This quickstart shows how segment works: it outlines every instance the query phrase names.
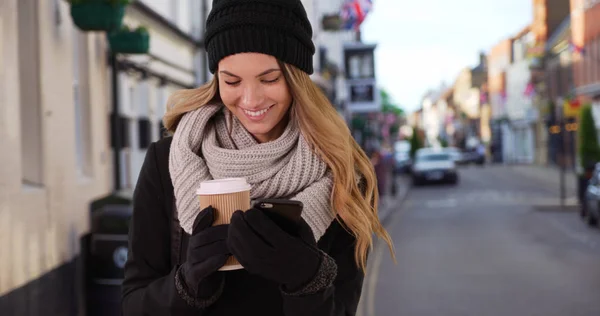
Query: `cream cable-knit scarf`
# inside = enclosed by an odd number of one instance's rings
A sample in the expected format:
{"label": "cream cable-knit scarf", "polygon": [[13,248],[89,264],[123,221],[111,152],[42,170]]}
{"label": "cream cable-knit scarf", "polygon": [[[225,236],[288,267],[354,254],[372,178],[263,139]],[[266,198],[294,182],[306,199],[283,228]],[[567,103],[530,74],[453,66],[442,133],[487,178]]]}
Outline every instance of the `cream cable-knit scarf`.
{"label": "cream cable-knit scarf", "polygon": [[335,218],[331,208],[332,179],[326,164],[311,150],[294,120],[290,121],[283,134],[276,140],[265,143],[258,143],[233,115],[221,104],[202,106],[198,109],[183,116],[174,134],[170,151],[169,170],[174,187],[178,217],[181,226],[187,233],[191,233],[193,222],[199,212],[198,201],[195,192],[201,181],[233,177],[244,177],[251,185],[251,199],[266,198],[287,198],[300,201],[304,204],[303,218],[309,225],[318,241]]}

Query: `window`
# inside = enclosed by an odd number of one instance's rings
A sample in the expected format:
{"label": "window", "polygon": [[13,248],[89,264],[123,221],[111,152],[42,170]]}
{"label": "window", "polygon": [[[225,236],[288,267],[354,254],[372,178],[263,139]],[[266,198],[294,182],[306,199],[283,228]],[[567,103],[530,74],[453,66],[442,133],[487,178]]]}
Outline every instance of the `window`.
{"label": "window", "polygon": [[589,83],[593,83],[595,80],[595,68],[596,64],[595,60],[596,56],[596,49],[594,44],[595,42],[594,40],[590,40],[589,45],[588,43],[589,49],[588,53],[589,55],[589,61],[588,65],[589,71]]}
{"label": "window", "polygon": [[17,1],[18,20],[18,36],[20,96],[21,146],[21,160],[22,184],[29,186],[43,186],[43,162],[42,139],[43,128],[40,103],[40,63],[38,33],[38,5],[32,1]]}
{"label": "window", "polygon": [[327,65],[327,48],[325,47],[319,47],[319,65],[320,71],[324,71]]}
{"label": "window", "polygon": [[590,50],[592,46],[588,44],[587,47],[588,51],[584,54],[584,84],[588,84],[591,83],[591,69],[592,71],[591,62],[591,54]]}
{"label": "window", "polygon": [[346,59],[345,66],[347,75],[349,79],[356,79],[373,78],[375,77],[374,68],[373,51],[367,51],[362,50],[358,51],[346,51]]}
{"label": "window", "polygon": [[526,54],[526,52],[525,54],[527,48],[523,41],[519,40],[515,40],[513,46],[513,57],[515,62],[519,62],[523,60],[525,58]]}
{"label": "window", "polygon": [[138,125],[139,145],[140,149],[147,149],[149,146],[151,142],[151,130],[150,128],[151,124],[149,119],[147,118],[140,118],[138,121]]}
{"label": "window", "polygon": [[91,151],[91,146],[90,113],[88,93],[87,68],[88,62],[86,36],[75,27],[73,29],[73,41],[72,45],[73,55],[72,61],[73,71],[73,92],[75,125],[75,132],[73,133],[75,138],[75,145],[76,165],[77,171],[80,176],[92,176]]}
{"label": "window", "polygon": [[375,89],[374,85],[370,84],[355,84],[350,86],[350,102],[375,102]]}
{"label": "window", "polygon": [[130,131],[130,127],[129,125],[130,119],[121,116],[120,118],[119,116],[119,126],[121,130],[121,134],[120,141],[122,148],[129,148],[131,147],[130,136],[131,135]]}
{"label": "window", "polygon": [[600,79],[600,47],[597,46],[600,44],[600,38],[596,37],[592,43],[592,48],[594,52],[592,59],[592,65],[593,81],[596,82]]}

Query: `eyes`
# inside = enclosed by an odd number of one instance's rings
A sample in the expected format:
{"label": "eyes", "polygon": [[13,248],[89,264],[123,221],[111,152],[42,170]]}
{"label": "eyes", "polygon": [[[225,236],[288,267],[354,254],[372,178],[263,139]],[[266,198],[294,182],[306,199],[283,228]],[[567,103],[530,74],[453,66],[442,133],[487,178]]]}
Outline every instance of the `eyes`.
{"label": "eyes", "polygon": [[[274,84],[278,82],[280,80],[281,76],[279,76],[271,80],[261,80],[262,83],[267,84]],[[238,81],[224,81],[227,85],[232,86],[236,86],[240,84],[241,80],[236,80]]]}

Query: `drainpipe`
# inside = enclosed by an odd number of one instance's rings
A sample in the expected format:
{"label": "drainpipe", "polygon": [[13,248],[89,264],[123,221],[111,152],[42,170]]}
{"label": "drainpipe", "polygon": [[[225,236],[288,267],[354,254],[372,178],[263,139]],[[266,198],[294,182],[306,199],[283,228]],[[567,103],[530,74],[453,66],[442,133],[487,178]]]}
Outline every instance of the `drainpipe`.
{"label": "drainpipe", "polygon": [[[208,82],[208,58],[206,50],[206,44],[204,40],[204,34],[201,34],[202,39],[202,43],[203,55],[204,56],[203,61],[204,66],[203,69],[202,78],[204,83]],[[202,21],[206,21],[208,16],[208,11],[207,13],[208,8],[207,3],[208,0],[202,0],[202,12],[201,17]]]}
{"label": "drainpipe", "polygon": [[110,52],[110,57],[112,81],[112,118],[111,116],[113,130],[112,130],[114,175],[113,177],[114,181],[114,191],[117,192],[121,189],[120,178],[121,167],[120,164],[120,153],[122,145],[121,140],[123,131],[121,130],[119,107],[119,90],[118,71],[116,54]]}

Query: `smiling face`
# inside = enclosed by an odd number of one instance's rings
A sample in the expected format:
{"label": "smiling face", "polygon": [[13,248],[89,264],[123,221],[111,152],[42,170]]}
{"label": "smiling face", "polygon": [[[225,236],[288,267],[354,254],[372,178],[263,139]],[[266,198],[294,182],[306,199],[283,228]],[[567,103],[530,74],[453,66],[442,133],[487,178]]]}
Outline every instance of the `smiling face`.
{"label": "smiling face", "polygon": [[284,131],[288,121],[288,111],[292,102],[292,97],[282,71],[276,59],[272,56],[258,53],[242,53],[229,56],[221,60],[218,65],[219,91],[222,102],[238,119],[246,129],[253,135],[256,140],[262,143],[277,139]]}

